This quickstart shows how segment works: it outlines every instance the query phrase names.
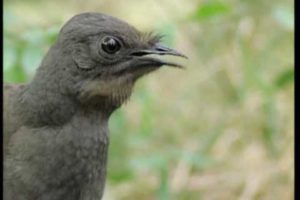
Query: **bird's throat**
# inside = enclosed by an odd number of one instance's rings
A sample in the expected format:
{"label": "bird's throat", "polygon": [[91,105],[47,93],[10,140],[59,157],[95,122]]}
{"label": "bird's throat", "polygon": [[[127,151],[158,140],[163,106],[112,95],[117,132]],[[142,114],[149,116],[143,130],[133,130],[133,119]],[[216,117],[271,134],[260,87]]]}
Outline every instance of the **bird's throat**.
{"label": "bird's throat", "polygon": [[88,81],[82,84],[81,87],[79,97],[80,101],[84,104],[93,105],[97,105],[97,107],[103,107],[101,108],[111,109],[120,107],[123,103],[127,101],[131,95],[134,83],[130,77],[125,77],[123,76],[118,78],[114,77],[103,79],[97,79],[92,81]]}

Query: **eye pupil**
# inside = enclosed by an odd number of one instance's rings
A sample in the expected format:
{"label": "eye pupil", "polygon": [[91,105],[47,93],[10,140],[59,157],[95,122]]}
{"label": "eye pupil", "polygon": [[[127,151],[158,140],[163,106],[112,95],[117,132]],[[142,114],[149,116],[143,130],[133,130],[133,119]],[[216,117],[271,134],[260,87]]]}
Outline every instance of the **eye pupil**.
{"label": "eye pupil", "polygon": [[106,36],[108,37],[103,38],[101,45],[102,48],[106,53],[113,54],[120,50],[121,46],[118,40],[112,37]]}

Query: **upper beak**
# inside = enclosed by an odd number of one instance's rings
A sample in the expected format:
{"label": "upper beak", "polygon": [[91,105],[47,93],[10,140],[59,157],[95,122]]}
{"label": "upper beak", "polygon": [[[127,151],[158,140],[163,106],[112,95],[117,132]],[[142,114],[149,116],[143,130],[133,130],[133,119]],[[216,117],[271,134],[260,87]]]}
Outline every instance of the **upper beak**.
{"label": "upper beak", "polygon": [[[155,44],[152,48],[148,49],[144,49],[135,51],[130,55],[137,56],[142,56],[154,54],[155,55],[169,55],[182,57],[188,59],[186,58],[188,57],[181,53],[176,50],[172,49],[162,45],[163,44]],[[155,64],[159,66],[165,65],[182,68],[184,67],[180,65],[179,64],[165,61],[158,59],[152,58],[148,58],[148,60],[153,62],[153,64]]]}

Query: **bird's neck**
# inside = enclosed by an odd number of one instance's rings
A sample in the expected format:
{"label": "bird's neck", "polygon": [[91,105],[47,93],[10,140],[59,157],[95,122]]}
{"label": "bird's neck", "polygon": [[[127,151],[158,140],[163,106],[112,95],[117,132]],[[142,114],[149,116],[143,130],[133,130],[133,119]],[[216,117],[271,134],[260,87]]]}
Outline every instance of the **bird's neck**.
{"label": "bird's neck", "polygon": [[68,121],[75,112],[76,111],[75,106],[75,102],[73,102],[69,99],[60,94],[46,88],[39,89],[35,84],[29,84],[20,92],[19,97],[15,100],[17,100],[16,104],[17,108],[20,112],[20,114],[25,123],[25,124],[29,124],[36,127],[48,125],[60,125]]}
{"label": "bird's neck", "polygon": [[37,84],[33,83],[26,86],[20,93],[16,103],[17,109],[21,112],[19,112],[25,123],[35,127],[48,126],[59,126],[63,125],[71,120],[78,115],[82,114],[83,118],[81,119],[93,120],[97,115],[108,119],[113,111],[117,109],[117,107],[112,105],[108,107],[105,103],[105,99],[103,102],[99,101],[98,104],[83,105],[79,102],[64,94],[59,93],[55,88],[47,88]]}

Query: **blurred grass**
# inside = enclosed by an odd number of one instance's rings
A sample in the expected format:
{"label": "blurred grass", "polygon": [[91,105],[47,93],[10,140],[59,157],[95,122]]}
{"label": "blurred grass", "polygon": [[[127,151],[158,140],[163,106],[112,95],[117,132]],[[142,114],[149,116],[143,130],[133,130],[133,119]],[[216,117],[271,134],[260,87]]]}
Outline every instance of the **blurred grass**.
{"label": "blurred grass", "polygon": [[63,23],[76,13],[87,11],[104,12],[122,18],[142,30],[147,31],[152,29],[165,35],[164,42],[188,55],[189,61],[180,61],[188,67],[186,71],[163,69],[138,81],[130,102],[114,113],[110,121],[111,139],[108,173],[108,184],[105,199],[157,199],[161,200],[202,199],[273,199],[293,199],[294,129],[294,23],[293,1],[279,0],[275,2],[270,0],[188,1],[179,0],[145,1],[130,0],[125,2],[120,0],[82,1],[75,0],[61,1],[32,1],[5,0],[4,5],[4,82],[26,82],[30,80],[50,45],[54,43],[59,30]]}

